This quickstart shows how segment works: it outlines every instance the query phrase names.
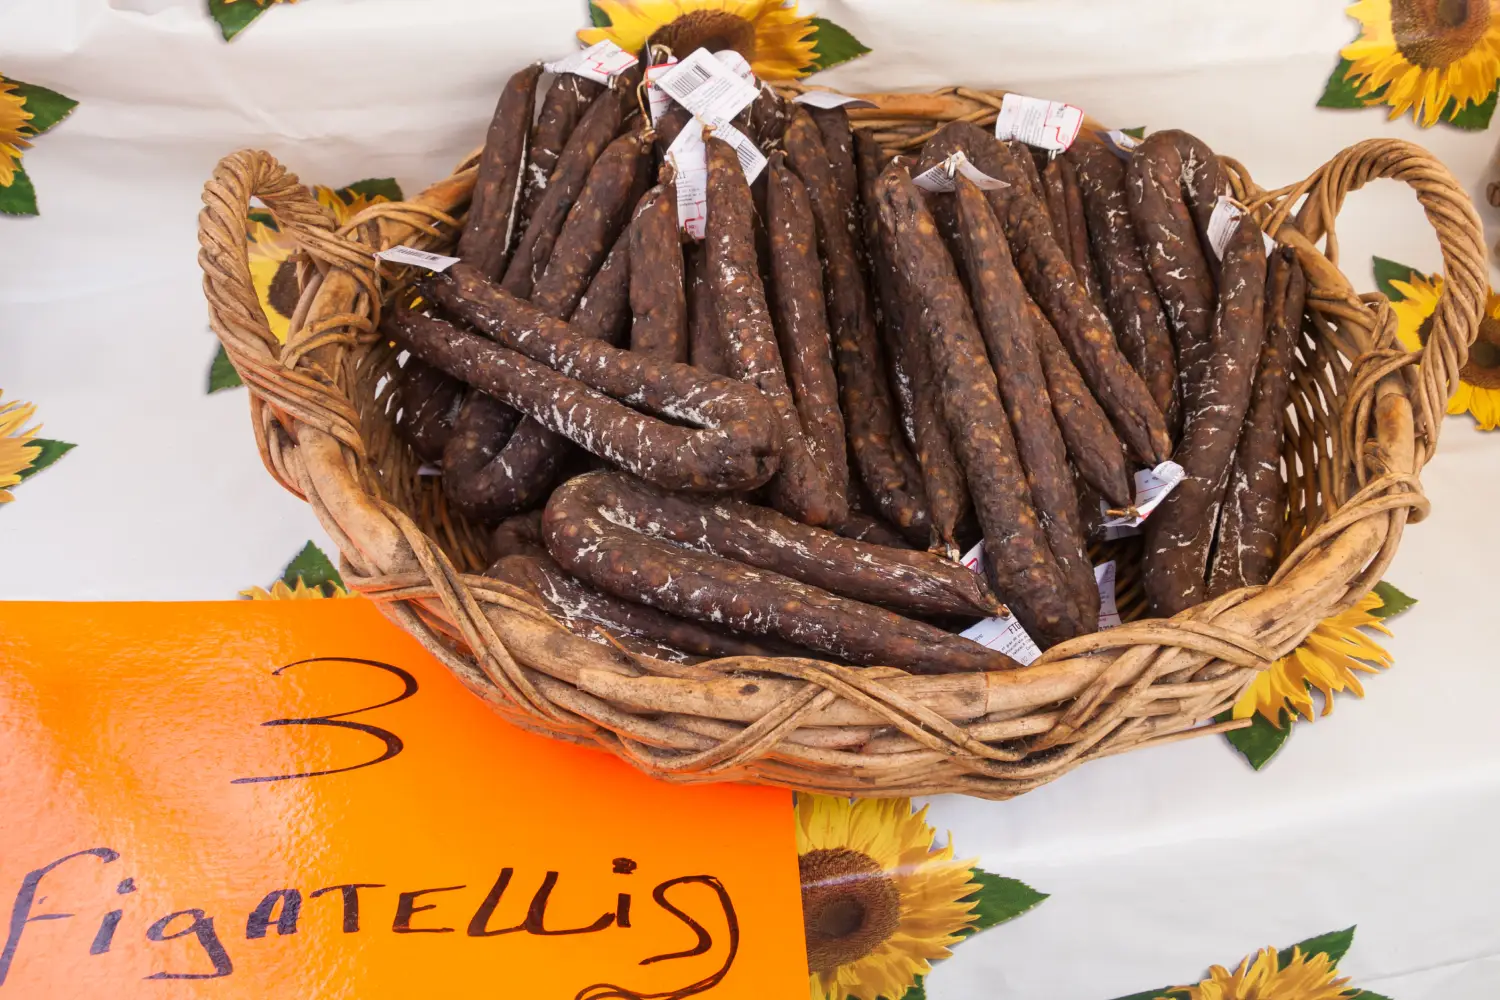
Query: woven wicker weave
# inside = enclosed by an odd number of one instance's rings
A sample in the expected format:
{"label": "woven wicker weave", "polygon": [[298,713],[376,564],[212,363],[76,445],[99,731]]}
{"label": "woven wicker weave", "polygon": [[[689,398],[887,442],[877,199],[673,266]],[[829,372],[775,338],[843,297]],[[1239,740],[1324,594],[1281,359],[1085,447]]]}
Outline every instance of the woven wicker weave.
{"label": "woven wicker weave", "polygon": [[[376,267],[371,252],[399,243],[440,251],[450,247],[474,177],[473,158],[410,202],[372,206],[342,228],[269,153],[245,150],[224,158],[204,190],[199,255],[213,327],[250,391],[252,422],[263,461],[278,482],[307,501],[341,551],[344,579],[443,661],[469,688],[517,726],[606,748],[653,774],[674,781],[745,780],[830,793],[885,797],[950,792],[1005,799],[1044,783],[1088,759],[1228,728],[1206,722],[1232,704],[1257,671],[1298,644],[1317,623],[1367,594],[1389,564],[1407,524],[1427,511],[1417,475],[1436,447],[1445,405],[1474,339],[1488,286],[1480,220],[1461,186],[1431,154],[1405,141],[1381,139],[1351,146],[1300,184],[1265,192],[1229,160],[1236,193],[1277,240],[1295,247],[1308,274],[1311,318],[1300,341],[1284,455],[1290,478],[1288,545],[1272,584],[1225,595],[1168,620],[1141,620],[1062,643],[1028,668],[1004,673],[914,676],[895,668],[850,668],[808,659],[735,658],[688,666],[639,659],[571,635],[515,588],[483,577],[484,533],[447,507],[440,489],[416,475],[416,459],[393,434],[382,387],[397,351],[375,333],[385,290],[404,268]],[[1357,296],[1339,269],[1334,220],[1347,194],[1380,177],[1412,186],[1439,238],[1445,287],[1425,353],[1409,354],[1398,343],[1390,304],[1380,295]],[[251,197],[260,199],[305,253],[299,271],[303,290],[286,345],[277,343],[257,302],[247,263],[247,217]],[[1002,92],[952,89],[931,94],[868,95],[879,107],[853,113],[890,148],[910,148],[949,119],[992,122]]]}

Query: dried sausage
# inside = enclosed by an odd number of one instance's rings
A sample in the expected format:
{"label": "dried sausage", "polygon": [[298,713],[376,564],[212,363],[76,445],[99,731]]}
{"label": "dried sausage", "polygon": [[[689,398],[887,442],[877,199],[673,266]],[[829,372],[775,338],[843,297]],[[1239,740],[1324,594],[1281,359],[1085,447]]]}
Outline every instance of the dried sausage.
{"label": "dried sausage", "polygon": [[688,284],[687,289],[689,304],[689,357],[692,365],[712,374],[726,374],[728,370],[726,350],[714,312],[712,289],[707,280],[707,254],[705,245],[699,240],[685,245],[683,251]]}
{"label": "dried sausage", "polygon": [[541,522],[541,509],[506,517],[496,525],[490,536],[490,558],[492,562],[511,555],[546,555]]}
{"label": "dried sausage", "polygon": [[555,490],[544,513],[544,529],[550,553],[566,570],[600,590],[679,616],[715,624],[743,633],[772,636],[858,664],[899,666],[912,672],[927,673],[1013,669],[1016,662],[979,644],[863,602],[841,597],[791,578],[638,534],[632,527],[612,522],[600,511],[610,503],[607,477],[592,474],[574,478]]}
{"label": "dried sausage", "polygon": [[481,392],[470,391],[464,400],[444,450],[442,486],[451,502],[470,517],[483,521],[499,518],[531,505],[540,499],[515,490],[509,461],[500,457],[503,450],[510,446],[510,455],[516,455],[521,443],[512,443],[523,416],[505,403]]}
{"label": "dried sausage", "polygon": [[1097,622],[1099,595],[1078,515],[1078,502],[1069,469],[1066,447],[1051,410],[1042,363],[1024,310],[1028,296],[1011,260],[1006,244],[984,194],[969,178],[957,175],[955,194],[975,310],[997,379],[1000,398],[1008,415],[1033,504],[1049,547],[1075,604],[1075,618],[1090,632],[1089,622]]}
{"label": "dried sausage", "polygon": [[[760,394],[731,380],[709,376],[687,366],[658,362],[587,338],[487,282],[460,263],[444,275],[431,276],[423,282],[426,295],[507,346],[500,348],[444,322],[397,309],[392,331],[420,357],[502,399],[510,401],[552,431],[659,484],[674,488],[709,490],[747,489],[766,482],[777,469],[779,437],[774,411]],[[616,400],[675,421],[668,424],[621,405]]]}
{"label": "dried sausage", "polygon": [[839,523],[848,511],[844,492],[829,480],[829,469],[815,461],[787,382],[758,268],[753,225],[754,212],[749,188],[734,149],[716,136],[706,138],[707,164],[707,262],[721,335],[728,348],[729,374],[759,389],[774,408],[781,428],[781,463],[777,477],[770,483],[773,505],[806,523],[823,525]]}
{"label": "dried sausage", "polygon": [[1154,614],[1167,617],[1191,607],[1204,599],[1210,547],[1243,422],[1247,411],[1265,332],[1263,323],[1266,263],[1260,228],[1248,214],[1241,219],[1225,250],[1220,294],[1210,349],[1214,360],[1198,392],[1185,401],[1184,432],[1175,460],[1184,470],[1185,478],[1151,515],[1144,525],[1144,586]]}
{"label": "dried sausage", "polygon": [[1305,276],[1293,250],[1284,247],[1273,256],[1268,274],[1265,321],[1266,333],[1249,410],[1242,430],[1221,515],[1208,594],[1210,598],[1239,587],[1266,584],[1274,573],[1285,517],[1286,486],[1281,476],[1281,455],[1294,340],[1300,331],[1306,292]]}
{"label": "dried sausage", "polygon": [[[521,553],[498,558],[484,574],[519,587],[539,598],[545,608],[574,633],[598,641],[597,625],[617,641],[632,638],[642,639],[693,658],[712,657],[798,655],[798,651],[775,644],[756,643],[723,630],[673,616],[647,606],[627,601],[595,590],[567,574],[543,548],[539,554]],[[647,648],[646,655],[663,656]]]}
{"label": "dried sausage", "polygon": [[828,489],[847,512],[847,487],[849,475],[843,418],[838,406],[838,390],[822,288],[822,277],[809,201],[803,184],[786,165],[784,153],[774,152],[768,166],[767,213],[775,329],[812,461],[820,468]]}
{"label": "dried sausage", "polygon": [[463,391],[463,384],[413,357],[393,376],[389,391],[390,413],[399,415],[395,422],[396,433],[425,461],[436,462],[441,459],[446,442],[451,438]]}
{"label": "dried sausage", "polygon": [[1123,446],[1103,411],[1088,389],[1051,324],[1034,303],[1028,300],[1025,311],[1043,366],[1054,416],[1068,449],[1069,455],[1084,481],[1117,508],[1127,507],[1133,500],[1132,481]]}
{"label": "dried sausage", "polygon": [[645,190],[649,175],[649,143],[641,133],[633,133],[615,139],[595,161],[577,201],[569,210],[544,271],[536,283],[530,300],[542,311],[559,318],[572,314],[589,281],[629,220],[632,206]]}
{"label": "dried sausage", "polygon": [[687,363],[689,355],[684,267],[678,232],[675,183],[669,178],[649,194],[647,203],[636,215],[630,227],[630,272],[629,293],[632,315],[630,346],[632,351],[671,361]]}
{"label": "dried sausage", "polygon": [[1076,168],[1095,260],[1102,283],[1106,306],[1123,353],[1145,382],[1165,417],[1174,439],[1181,433],[1181,413],[1171,331],[1151,279],[1132,224],[1126,185],[1126,168],[1120,158],[1096,142],[1075,142],[1066,155]]}
{"label": "dried sausage", "polygon": [[1011,430],[977,325],[950,258],[917,188],[903,166],[894,164],[883,173],[878,184],[882,221],[893,231],[899,266],[924,304],[930,352],[943,392],[945,413],[984,533],[986,561],[996,591],[1039,644],[1050,645],[1080,633],[1083,628],[1034,510]]}
{"label": "dried sausage", "polygon": [[468,215],[459,236],[457,254],[491,278],[499,277],[508,258],[516,195],[525,156],[536,87],[541,70],[540,65],[532,65],[517,72],[510,78],[498,101],[479,163]]}
{"label": "dried sausage", "polygon": [[629,283],[629,226],[626,231],[622,233],[594,276],[569,320],[574,329],[583,336],[592,337],[613,345],[622,344],[630,322]]}
{"label": "dried sausage", "polygon": [[857,211],[859,186],[855,157],[853,134],[846,109],[840,107],[825,109],[807,105],[807,112],[817,126],[822,141],[839,206],[845,219],[852,246],[860,243],[859,219]]}
{"label": "dried sausage", "polygon": [[1089,297],[1102,314],[1109,315],[1091,254],[1090,235],[1087,224],[1077,170],[1072,160],[1061,156],[1056,158],[1062,185],[1068,235],[1067,247],[1070,260]]}
{"label": "dried sausage", "polygon": [[522,231],[532,215],[537,203],[547,188],[548,182],[568,139],[588,106],[606,88],[601,84],[573,73],[563,73],[555,76],[543,99],[541,108],[532,130],[526,170],[523,178],[517,218]]}
{"label": "dried sausage", "polygon": [[596,97],[568,139],[545,189],[541,195],[505,271],[501,286],[514,295],[528,297],[547,266],[556,240],[570,208],[577,199],[595,162],[615,136],[622,121],[622,98],[614,90],[605,90]]}
{"label": "dried sausage", "polygon": [[1069,259],[1073,260],[1073,252],[1071,242],[1073,231],[1069,224],[1060,160],[1052,157],[1040,173],[1044,197],[1045,212],[1051,225],[1051,233],[1058,246]]}
{"label": "dried sausage", "polygon": [[978,576],[961,565],[926,552],[854,541],[827,530],[804,525],[771,509],[731,499],[667,493],[621,473],[597,473],[588,488],[600,515],[643,535],[780,574],[843,596],[912,614],[979,617],[996,613],[1000,606]]}
{"label": "dried sausage", "polygon": [[901,438],[866,287],[838,195],[838,187],[815,123],[801,106],[795,112],[782,140],[790,163],[805,184],[812,204],[820,251],[824,261],[826,294],[845,424],[860,475],[886,518],[912,538],[925,541],[930,533],[930,520],[922,487],[920,469]]}

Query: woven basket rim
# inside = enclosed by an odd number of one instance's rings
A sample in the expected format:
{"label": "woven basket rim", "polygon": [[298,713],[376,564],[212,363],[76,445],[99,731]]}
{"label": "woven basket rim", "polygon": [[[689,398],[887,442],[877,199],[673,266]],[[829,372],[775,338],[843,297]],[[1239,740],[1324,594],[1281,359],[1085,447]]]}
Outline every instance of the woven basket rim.
{"label": "woven basket rim", "polygon": [[[460,571],[410,517],[380,496],[349,390],[376,333],[382,299],[400,268],[378,267],[372,252],[399,243],[436,250],[451,244],[475,174],[473,154],[449,176],[407,202],[372,205],[342,227],[265,151],[242,150],[221,160],[203,191],[199,257],[212,327],[249,390],[252,424],[266,469],[290,491],[306,500],[338,546],[345,578],[512,723],[562,739],[604,747],[658,777],[681,782],[737,780],[866,797],[954,792],[1003,799],[1040,785],[1088,759],[1243,725],[1208,721],[1232,704],[1258,671],[1297,645],[1322,619],[1351,605],[1371,589],[1392,559],[1406,523],[1427,513],[1418,474],[1436,446],[1443,413],[1477,331],[1488,289],[1487,256],[1479,217],[1461,185],[1432,154],[1405,140],[1379,139],[1353,144],[1300,183],[1264,191],[1237,161],[1227,159],[1236,195],[1279,242],[1294,247],[1309,277],[1309,304],[1349,363],[1335,425],[1324,428],[1323,490],[1341,499],[1292,551],[1268,586],[1232,592],[1167,620],[1142,620],[1064,642],[1027,668],[1006,673],[918,676],[893,668],[850,668],[810,659],[739,657],[687,666],[639,658],[569,634],[517,588]],[[1348,194],[1381,177],[1412,186],[1438,236],[1446,278],[1426,350],[1409,354],[1395,341],[1395,316],[1383,295],[1357,296],[1339,269],[1334,219]],[[252,196],[259,199],[301,248],[303,292],[285,346],[272,335],[251,283],[245,239]],[[955,120],[991,123],[1005,91],[949,87],[937,91],[862,95],[877,106],[850,113],[891,147]]]}

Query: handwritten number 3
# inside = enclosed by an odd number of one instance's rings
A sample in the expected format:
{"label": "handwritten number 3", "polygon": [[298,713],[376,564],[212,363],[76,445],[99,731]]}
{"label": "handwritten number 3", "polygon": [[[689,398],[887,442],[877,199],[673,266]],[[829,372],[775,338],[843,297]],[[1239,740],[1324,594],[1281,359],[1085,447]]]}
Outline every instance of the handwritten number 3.
{"label": "handwritten number 3", "polygon": [[346,717],[396,704],[411,697],[418,691],[417,681],[410,673],[396,666],[372,660],[344,657],[316,657],[287,664],[273,671],[273,676],[278,676],[286,669],[305,664],[323,662],[342,662],[362,664],[386,671],[400,678],[404,686],[402,692],[395,697],[377,704],[343,712],[314,717],[277,719],[264,722],[262,726],[280,726],[295,725],[335,727],[363,732],[380,739],[386,748],[380,756],[359,764],[340,768],[283,775],[232,779],[231,784],[271,782],[335,774],[372,766],[390,759],[402,752],[405,743],[395,733],[380,727],[360,722],[346,721]]}

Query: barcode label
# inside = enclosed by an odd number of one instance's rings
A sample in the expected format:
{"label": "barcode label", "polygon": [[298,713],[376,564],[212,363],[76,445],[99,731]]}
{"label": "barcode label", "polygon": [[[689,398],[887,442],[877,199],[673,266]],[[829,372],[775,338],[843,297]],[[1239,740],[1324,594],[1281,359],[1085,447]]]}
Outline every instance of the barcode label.
{"label": "barcode label", "polygon": [[1017,94],[1005,94],[996,120],[995,135],[1000,140],[1018,139],[1029,145],[1054,152],[1062,152],[1069,148],[1077,136],[1083,122],[1083,113],[1079,108],[1060,102],[1039,99]]}
{"label": "barcode label", "polygon": [[1118,626],[1123,623],[1117,608],[1116,588],[1117,566],[1113,559],[1093,568],[1100,599],[1100,609],[1098,619],[1098,628],[1102,630]]}
{"label": "barcode label", "polygon": [[648,106],[653,124],[668,110],[672,102],[671,98],[659,85],[659,78],[677,64],[676,57],[668,57],[666,61],[649,67],[645,74],[647,85]]}
{"label": "barcode label", "polygon": [[555,74],[571,73],[607,85],[611,79],[637,63],[637,57],[624,50],[612,41],[605,39],[585,49],[568,55],[557,61],[544,63],[544,69]]}
{"label": "barcode label", "polygon": [[1100,137],[1115,154],[1123,159],[1129,159],[1135,148],[1140,145],[1141,140],[1120,130],[1110,130],[1100,133]]}
{"label": "barcode label", "polygon": [[878,107],[874,102],[829,90],[811,90],[798,95],[792,102],[823,109],[842,107],[847,109],[858,108],[873,108]]}
{"label": "barcode label", "polygon": [[726,124],[755,99],[760,91],[754,83],[741,77],[707,50],[700,48],[658,78],[658,85],[671,97],[704,122],[715,127]]}
{"label": "barcode label", "polygon": [[[1244,212],[1226,195],[1221,195],[1218,200],[1212,213],[1207,228],[1207,235],[1212,251],[1217,259],[1222,260],[1228,244],[1238,228]],[[1267,256],[1276,249],[1276,241],[1267,234],[1262,232],[1263,242]]]}
{"label": "barcode label", "polygon": [[1178,464],[1169,460],[1151,469],[1137,471],[1134,476],[1135,494],[1131,512],[1104,521],[1105,527],[1139,527],[1185,477],[1185,470]]}
{"label": "barcode label", "polygon": [[[1041,655],[1041,650],[1014,616],[1007,614],[984,619],[962,632],[963,636],[1006,655],[1024,666],[1029,665]],[[962,557],[961,563],[981,577],[985,574],[983,546],[982,541]]]}
{"label": "barcode label", "polygon": [[965,153],[959,149],[942,162],[914,177],[913,184],[927,191],[940,193],[953,191],[956,186],[954,178],[956,174],[961,174],[970,180],[983,190],[992,190],[1008,187],[1007,183],[983,173],[969,161]]}
{"label": "barcode label", "polygon": [[[706,147],[703,135],[703,123],[695,118],[686,125],[667,151],[667,158],[674,165],[679,227],[696,240],[705,236],[707,212],[706,191],[707,180]],[[732,126],[724,125],[714,131],[714,135],[728,143],[734,150],[748,183],[752,183],[768,163],[766,158],[749,138]]]}
{"label": "barcode label", "polygon": [[432,253],[403,245],[398,245],[374,254],[377,259],[392,263],[421,267],[441,272],[460,260],[460,258]]}

